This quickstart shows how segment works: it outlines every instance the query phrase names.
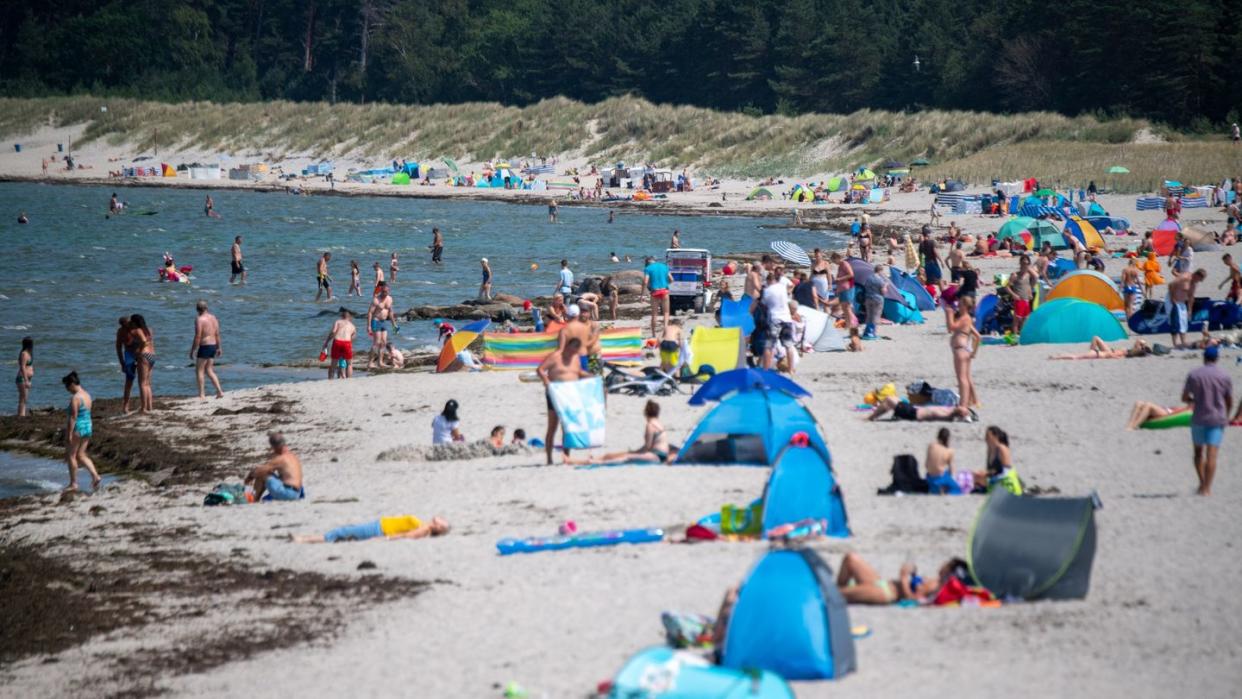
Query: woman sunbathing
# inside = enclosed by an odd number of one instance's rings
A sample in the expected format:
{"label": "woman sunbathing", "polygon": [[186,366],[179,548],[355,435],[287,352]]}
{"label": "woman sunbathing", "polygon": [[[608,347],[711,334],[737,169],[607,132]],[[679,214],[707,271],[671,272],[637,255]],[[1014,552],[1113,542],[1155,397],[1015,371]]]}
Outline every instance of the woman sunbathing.
{"label": "woman sunbathing", "polygon": [[1091,342],[1089,351],[1081,354],[1068,354],[1054,355],[1049,359],[1062,360],[1080,360],[1129,358],[1149,356],[1153,353],[1152,348],[1143,340],[1138,338],[1129,349],[1113,349],[1096,335]]}
{"label": "woman sunbathing", "polygon": [[571,465],[611,464],[634,462],[657,463],[667,463],[675,451],[670,446],[663,427],[659,420],[660,408],[659,404],[652,400],[648,400],[644,409],[646,423],[643,446],[636,450],[603,455],[602,457],[577,460],[566,458],[565,463]]}
{"label": "woman sunbathing", "polygon": [[442,517],[436,516],[427,523],[423,523],[419,518],[409,515],[382,517],[367,523],[343,526],[332,530],[323,535],[300,536],[295,534],[292,538],[293,543],[334,543],[340,541],[359,541],[374,538],[384,538],[388,540],[405,539],[414,539],[443,536],[450,531],[450,524]]}
{"label": "woman sunbathing", "polygon": [[966,562],[959,558],[950,559],[941,566],[935,580],[924,579],[917,574],[917,568],[911,563],[906,563],[901,567],[898,579],[886,580],[857,553],[849,552],[842,559],[837,580],[838,589],[847,602],[853,604],[888,605],[904,600],[911,600],[922,603],[932,599],[947,580],[954,575],[964,578],[970,578]]}
{"label": "woman sunbathing", "polygon": [[1134,403],[1126,429],[1130,431],[1137,430],[1145,423],[1151,420],[1187,411],[1191,409],[1188,405],[1175,408],[1165,407],[1152,402],[1139,400]]}

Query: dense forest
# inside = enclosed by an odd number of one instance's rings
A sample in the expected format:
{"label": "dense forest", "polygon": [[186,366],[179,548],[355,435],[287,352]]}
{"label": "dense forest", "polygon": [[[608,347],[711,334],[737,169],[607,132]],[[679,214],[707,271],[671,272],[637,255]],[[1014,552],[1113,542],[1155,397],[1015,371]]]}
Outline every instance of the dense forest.
{"label": "dense forest", "polygon": [[61,0],[46,3],[0,0],[0,95],[27,96],[86,92],[167,100],[294,100],[421,103],[487,100],[519,105],[559,94],[589,102],[620,94],[637,94],[653,101],[759,113],[850,112],[862,108],[901,110],[940,108],[1009,112],[1035,109],[1140,116],[1203,131],[1237,119],[1242,93],[1242,14],[1232,0],[1135,1],[937,0],[556,0]]}

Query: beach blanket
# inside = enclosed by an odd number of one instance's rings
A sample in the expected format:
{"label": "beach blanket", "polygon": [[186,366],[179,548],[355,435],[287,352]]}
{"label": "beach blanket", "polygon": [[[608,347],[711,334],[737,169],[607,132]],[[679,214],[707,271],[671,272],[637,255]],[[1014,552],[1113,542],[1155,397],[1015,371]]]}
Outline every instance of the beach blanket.
{"label": "beach blanket", "polygon": [[[537,368],[544,358],[557,348],[557,333],[553,332],[538,333],[483,333],[483,363],[488,369],[525,370]],[[614,364],[631,365],[640,364],[643,358],[642,341],[642,332],[640,328],[613,328],[601,332],[601,359]]]}
{"label": "beach blanket", "polygon": [[549,385],[548,392],[552,403],[561,422],[563,433],[562,443],[566,449],[583,449],[603,446],[605,438],[605,426],[606,422],[603,380],[599,376],[572,382],[554,382]]}

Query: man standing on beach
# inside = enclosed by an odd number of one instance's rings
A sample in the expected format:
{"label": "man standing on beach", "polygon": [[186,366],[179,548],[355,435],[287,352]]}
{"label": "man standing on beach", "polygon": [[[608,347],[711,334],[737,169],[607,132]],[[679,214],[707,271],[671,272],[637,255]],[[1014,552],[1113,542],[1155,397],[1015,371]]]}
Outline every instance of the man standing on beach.
{"label": "man standing on beach", "polygon": [[1219,450],[1233,404],[1232,381],[1228,375],[1217,366],[1219,347],[1214,345],[1204,349],[1202,366],[1190,372],[1186,379],[1182,396],[1184,402],[1192,405],[1193,411],[1191,424],[1195,470],[1199,480],[1198,495],[1209,496],[1216,469]]}
{"label": "man standing on beach", "polygon": [[367,313],[368,333],[372,338],[373,342],[370,353],[367,369],[374,368],[377,357],[381,368],[386,367],[385,360],[388,337],[388,331],[391,325],[395,328],[395,318],[393,314],[393,302],[388,293],[388,282],[380,281]]}
{"label": "man standing on beach", "polygon": [[[556,432],[560,424],[558,415],[552,402],[549,387],[552,382],[574,381],[593,376],[583,368],[579,356],[583,346],[578,337],[570,337],[558,350],[548,355],[536,370],[544,385],[547,414],[547,430],[545,435],[546,465],[553,465],[553,455]],[[569,455],[569,449],[563,449],[565,456]]]}
{"label": "man standing on beach", "polygon": [[230,284],[234,284],[239,276],[242,284],[246,284],[246,271],[244,265],[241,246],[242,242],[242,238],[240,235],[235,237],[234,243],[231,247],[231,269]]}
{"label": "man standing on beach", "polygon": [[352,314],[346,307],[339,307],[339,317],[334,323],[321,349],[321,354],[330,352],[330,363],[328,369],[328,378],[352,378],[353,341],[356,335],[356,327],[352,321]]}
{"label": "man standing on beach", "polygon": [[224,397],[221,385],[214,371],[214,359],[222,354],[220,326],[217,318],[208,311],[208,303],[204,300],[199,300],[196,306],[197,314],[194,338],[190,352],[191,359],[195,362],[196,377],[199,399],[205,399],[205,377],[210,379],[216,391],[216,398]]}
{"label": "man standing on beach", "polygon": [[650,293],[651,303],[651,333],[654,338],[657,334],[656,319],[658,314],[662,314],[664,327],[668,326],[670,310],[669,286],[672,280],[671,272],[665,263],[648,256],[645,260],[645,267],[643,272],[647,289]]}
{"label": "man standing on beach", "polygon": [[558,223],[559,206],[556,199],[550,199],[548,206],[548,213],[549,223]]}
{"label": "man standing on beach", "polygon": [[1007,294],[1011,298],[1013,319],[1012,330],[1013,334],[1020,334],[1023,324],[1032,311],[1032,302],[1036,286],[1039,282],[1038,276],[1032,268],[1029,254],[1023,253],[1020,258],[1018,271],[1012,275],[1007,284],[999,290]]}
{"label": "man standing on beach", "polygon": [[136,359],[129,349],[129,345],[132,329],[129,316],[122,316],[119,320],[119,326],[116,332],[115,341],[115,349],[117,358],[125,378],[123,391],[122,406],[123,414],[128,415],[130,411],[129,407],[132,389],[137,373]]}
{"label": "man standing on beach", "polygon": [[1171,328],[1170,332],[1173,346],[1177,349],[1185,348],[1185,336],[1188,331],[1191,309],[1194,301],[1197,285],[1206,278],[1206,271],[1201,268],[1190,274],[1182,273],[1176,275],[1173,280],[1169,282],[1165,305],[1165,309],[1168,315]]}
{"label": "man standing on beach", "polygon": [[331,258],[331,252],[324,252],[317,264],[317,292],[315,300],[317,303],[322,295],[326,290],[327,294],[327,300],[331,301],[335,299],[331,289],[331,280],[328,269],[328,264]]}
{"label": "man standing on beach", "polygon": [[431,261],[436,264],[441,264],[444,245],[443,237],[438,227],[433,227],[433,240],[431,245],[432,255]]}

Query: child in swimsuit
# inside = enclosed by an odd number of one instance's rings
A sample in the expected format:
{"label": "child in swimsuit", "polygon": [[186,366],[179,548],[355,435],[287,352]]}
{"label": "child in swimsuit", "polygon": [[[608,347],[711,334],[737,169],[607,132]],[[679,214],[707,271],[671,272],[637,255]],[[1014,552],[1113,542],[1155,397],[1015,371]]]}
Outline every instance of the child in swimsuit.
{"label": "child in swimsuit", "polygon": [[366,523],[342,526],[332,530],[323,535],[303,536],[293,536],[294,543],[334,543],[342,541],[360,541],[373,538],[398,539],[413,539],[443,536],[450,531],[450,524],[438,515],[425,524],[417,517],[410,515],[401,515],[380,518]]}
{"label": "child in swimsuit", "polygon": [[71,372],[61,380],[66,389],[72,396],[67,410],[69,419],[67,428],[68,442],[66,456],[69,472],[69,483],[65,490],[74,491],[78,490],[77,477],[79,464],[87,469],[92,477],[91,488],[96,490],[101,482],[101,478],[92,461],[86,453],[93,430],[90,408],[92,404],[92,397],[81,387],[77,372]]}

